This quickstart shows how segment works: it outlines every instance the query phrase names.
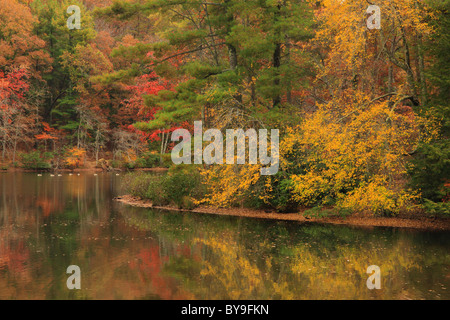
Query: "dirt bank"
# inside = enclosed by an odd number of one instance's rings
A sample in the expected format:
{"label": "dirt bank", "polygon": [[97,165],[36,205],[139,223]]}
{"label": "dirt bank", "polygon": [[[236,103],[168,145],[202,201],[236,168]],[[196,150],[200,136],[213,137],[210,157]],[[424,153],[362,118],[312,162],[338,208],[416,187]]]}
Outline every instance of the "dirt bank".
{"label": "dirt bank", "polygon": [[266,219],[308,222],[325,223],[373,227],[377,226],[392,227],[398,227],[411,228],[425,230],[445,230],[450,231],[450,219],[427,217],[419,214],[415,215],[391,217],[376,217],[365,215],[355,214],[344,218],[340,217],[312,218],[305,217],[301,212],[297,213],[288,213],[284,214],[273,212],[267,212],[262,210],[258,210],[242,208],[217,208],[202,206],[192,210],[179,209],[175,207],[163,207],[153,206],[151,202],[127,195],[115,198],[115,200],[128,205],[139,207],[151,208],[163,210],[178,211],[196,213],[237,216]]}

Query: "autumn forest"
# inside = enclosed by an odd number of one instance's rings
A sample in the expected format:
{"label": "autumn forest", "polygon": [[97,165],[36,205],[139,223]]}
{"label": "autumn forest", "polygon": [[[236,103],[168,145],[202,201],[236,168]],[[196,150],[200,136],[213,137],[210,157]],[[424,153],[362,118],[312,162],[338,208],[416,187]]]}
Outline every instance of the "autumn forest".
{"label": "autumn forest", "polygon": [[[373,3],[363,0],[216,0],[0,0],[0,171],[32,170],[39,173],[94,169],[125,173],[123,183],[129,195],[150,201],[155,205],[191,209],[205,205],[218,208],[243,207],[283,213],[304,210],[311,216],[334,215],[344,216],[356,212],[379,216],[393,216],[407,213],[445,217],[450,215],[450,154],[449,131],[450,71],[449,0],[378,0]],[[203,130],[216,129],[224,133],[229,129],[279,129],[279,171],[273,175],[260,175],[261,164],[173,164],[171,153],[175,145],[171,133],[180,128],[194,133],[194,121],[203,121]],[[163,168],[166,174],[148,175],[146,170]]]}

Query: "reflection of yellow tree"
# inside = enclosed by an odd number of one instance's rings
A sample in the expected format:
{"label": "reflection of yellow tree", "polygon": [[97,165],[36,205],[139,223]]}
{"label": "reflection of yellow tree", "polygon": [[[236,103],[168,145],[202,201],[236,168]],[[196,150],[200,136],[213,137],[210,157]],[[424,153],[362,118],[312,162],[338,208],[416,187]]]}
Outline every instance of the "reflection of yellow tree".
{"label": "reflection of yellow tree", "polygon": [[[141,219],[133,218],[126,221],[144,230],[151,230],[172,242],[187,242],[195,254],[195,265],[178,269],[177,277],[182,279],[186,289],[197,299],[406,299],[439,298],[436,292],[442,292],[440,286],[445,284],[445,266],[450,265],[450,257],[442,253],[443,248],[426,246],[430,249],[423,252],[424,247],[414,245],[415,237],[400,233],[392,237],[382,232],[376,238],[372,230],[366,230],[310,226],[298,232],[298,242],[288,241],[292,234],[285,229],[279,229],[268,238],[261,240],[259,232],[253,233],[252,228],[256,223],[240,226],[244,232],[236,233],[232,225],[209,221],[206,227],[196,229],[199,219],[189,215],[181,216],[175,221],[162,214],[153,214]],[[369,290],[365,284],[369,276],[366,271],[371,264],[381,267],[382,290]],[[433,274],[435,280],[430,283],[422,282],[424,275],[431,271],[421,268],[426,264],[435,268]]]}
{"label": "reflection of yellow tree", "polygon": [[[309,290],[304,290],[302,298],[309,299],[321,298],[342,299],[364,299],[372,297],[398,298],[402,291],[402,287],[407,282],[404,278],[405,272],[415,268],[420,269],[418,262],[420,258],[418,254],[410,250],[412,244],[408,241],[400,240],[390,248],[384,248],[372,242],[371,247],[366,248],[343,245],[337,245],[331,250],[323,247],[320,253],[309,246],[299,246],[294,249],[294,259],[290,269],[301,278]],[[366,281],[369,276],[366,272],[369,265],[377,265],[381,268],[382,291],[371,291],[367,289]]]}
{"label": "reflection of yellow tree", "polygon": [[205,245],[210,249],[212,254],[207,260],[202,263],[201,275],[210,285],[199,288],[198,297],[212,299],[266,299],[270,298],[283,299],[293,299],[294,297],[289,288],[288,282],[286,277],[281,275],[276,281],[270,277],[275,273],[272,269],[272,263],[270,258],[266,258],[260,267],[250,259],[248,252],[229,235],[222,235],[222,237],[211,236],[207,238],[199,238],[195,239],[194,243]]}
{"label": "reflection of yellow tree", "polygon": [[[423,257],[416,251],[411,249],[414,245],[407,239],[401,238],[391,245],[387,245],[384,241],[371,241],[371,247],[365,248],[357,245],[337,244],[331,248],[321,245],[319,250],[314,244],[300,243],[290,250],[290,258],[271,255],[265,256],[264,252],[270,252],[271,243],[266,241],[259,243],[256,248],[248,250],[229,235],[223,234],[219,237],[197,238],[194,242],[207,246],[209,252],[202,263],[201,275],[207,285],[195,289],[197,298],[220,299],[382,299],[425,299],[423,288],[414,289],[409,277],[414,271],[421,272],[421,261],[443,265],[448,264],[448,257]],[[369,276],[366,272],[369,265],[378,265],[381,269],[382,290],[369,290],[365,284]],[[253,259],[258,255],[258,260]]]}

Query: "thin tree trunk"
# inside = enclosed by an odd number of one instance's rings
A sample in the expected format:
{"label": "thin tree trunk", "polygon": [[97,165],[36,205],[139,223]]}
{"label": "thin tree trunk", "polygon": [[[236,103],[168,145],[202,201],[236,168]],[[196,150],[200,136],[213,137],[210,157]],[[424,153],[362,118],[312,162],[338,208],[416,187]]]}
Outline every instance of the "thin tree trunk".
{"label": "thin tree trunk", "polygon": [[422,35],[418,34],[416,36],[417,42],[416,46],[417,64],[417,68],[418,80],[420,85],[421,103],[423,104],[427,104],[428,100],[428,95],[425,75],[424,56],[423,52]]}
{"label": "thin tree trunk", "polygon": [[162,129],[159,130],[162,132],[161,140],[160,155],[160,162],[162,165],[163,161],[163,153],[164,137],[164,133]]}
{"label": "thin tree trunk", "polygon": [[6,159],[5,158],[6,147],[7,139],[7,129],[6,124],[7,126],[7,120],[6,113],[4,110],[3,117],[3,133],[2,150],[2,160]]}
{"label": "thin tree trunk", "polygon": [[17,146],[17,142],[19,131],[18,124],[16,124],[16,129],[14,141],[13,156],[13,164],[15,163],[16,155]]}
{"label": "thin tree trunk", "polygon": [[[287,81],[287,91],[286,95],[287,101],[289,104],[292,104],[292,84],[289,78]],[[286,63],[290,64],[290,60],[291,56],[290,53],[291,49],[291,45],[289,41],[289,39],[287,39],[286,44]]]}
{"label": "thin tree trunk", "polygon": [[273,56],[273,66],[275,74],[275,78],[273,83],[277,93],[273,99],[272,104],[272,108],[276,107],[280,104],[281,100],[280,93],[279,94],[280,85],[279,72],[279,68],[281,65],[281,44],[277,42]]}
{"label": "thin tree trunk", "polygon": [[388,92],[393,92],[393,81],[394,83],[393,74],[393,67],[391,63],[389,63],[388,72]]}
{"label": "thin tree trunk", "polygon": [[98,163],[99,147],[99,129],[97,129],[96,134],[96,139],[95,144],[96,152],[95,150],[96,156],[96,163]]}
{"label": "thin tree trunk", "polygon": [[[274,87],[277,93],[276,94],[273,98],[272,105],[273,108],[277,107],[280,103],[281,102],[280,91],[280,86],[279,69],[281,65],[281,43],[276,41],[275,48],[273,55],[273,60],[272,62],[275,74],[274,73],[275,78],[273,82]],[[274,20],[275,24],[278,21],[280,13],[281,8],[281,4],[277,6],[278,11],[275,15]],[[280,37],[280,33],[276,34],[276,35],[279,40]]]}

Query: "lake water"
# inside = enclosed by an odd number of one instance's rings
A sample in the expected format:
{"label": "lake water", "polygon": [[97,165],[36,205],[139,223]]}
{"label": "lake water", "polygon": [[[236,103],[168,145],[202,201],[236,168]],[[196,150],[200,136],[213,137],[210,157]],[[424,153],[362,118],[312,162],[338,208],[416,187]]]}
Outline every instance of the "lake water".
{"label": "lake water", "polygon": [[[0,173],[0,299],[450,299],[450,232],[426,232],[409,229],[387,228],[366,228],[273,221],[245,218],[158,211],[127,206],[111,200],[121,193],[119,185],[123,175],[83,173],[71,176],[51,177],[48,173],[39,178],[36,173]],[[66,283],[69,276],[66,272],[69,265],[78,265],[81,271],[81,290],[68,290]],[[368,290],[366,283],[368,278],[367,267],[373,265],[380,266],[381,289]]]}

